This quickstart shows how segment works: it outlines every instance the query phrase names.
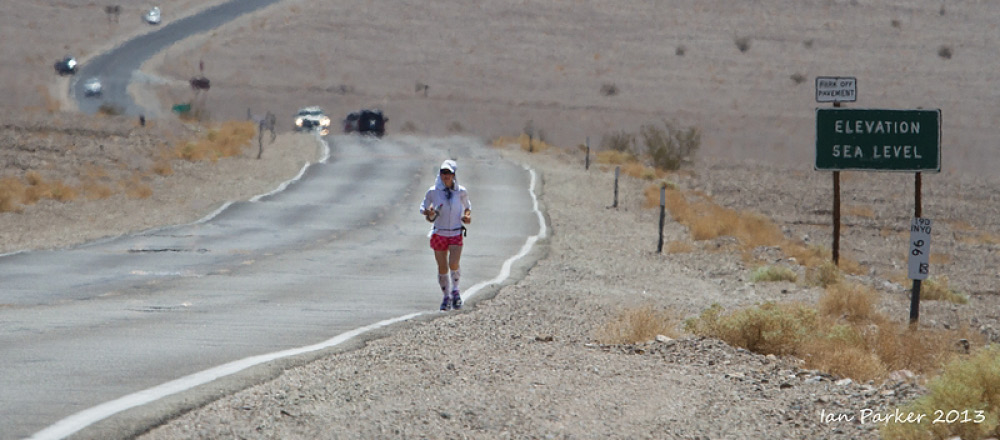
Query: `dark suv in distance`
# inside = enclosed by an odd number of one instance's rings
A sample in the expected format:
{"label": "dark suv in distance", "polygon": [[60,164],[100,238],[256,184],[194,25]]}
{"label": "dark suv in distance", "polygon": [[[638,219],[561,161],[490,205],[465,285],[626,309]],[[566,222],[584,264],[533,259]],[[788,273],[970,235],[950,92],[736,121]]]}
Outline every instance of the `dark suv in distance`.
{"label": "dark suv in distance", "polygon": [[385,126],[388,122],[388,118],[384,116],[381,110],[371,110],[367,109],[350,113],[344,121],[344,133],[358,133],[364,135],[372,135],[380,138],[384,136],[385,132]]}
{"label": "dark suv in distance", "polygon": [[67,55],[62,59],[54,63],[54,69],[60,76],[65,75],[72,75],[76,73],[78,62],[73,56]]}

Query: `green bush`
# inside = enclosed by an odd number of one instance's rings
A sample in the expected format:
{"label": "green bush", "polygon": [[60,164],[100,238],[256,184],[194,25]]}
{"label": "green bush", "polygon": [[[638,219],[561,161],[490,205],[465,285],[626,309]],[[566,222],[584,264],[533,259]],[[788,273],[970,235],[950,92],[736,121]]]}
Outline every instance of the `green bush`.
{"label": "green bush", "polygon": [[620,131],[609,134],[603,136],[600,145],[602,150],[610,150],[620,152],[632,153],[635,142],[635,136],[632,134],[625,131]]}
{"label": "green bush", "polygon": [[960,304],[967,304],[969,300],[967,296],[950,288],[948,284],[948,277],[939,277],[937,278],[928,278],[922,282],[922,286],[920,300],[923,301],[945,301]]}
{"label": "green bush", "polygon": [[700,146],[701,138],[701,132],[695,126],[684,129],[669,121],[663,121],[663,125],[645,124],[640,129],[640,135],[646,148],[646,152],[651,160],[654,167],[670,171],[679,169],[683,161],[690,159]]}
{"label": "green bush", "polygon": [[796,273],[790,268],[783,266],[760,266],[751,273],[750,280],[755,283],[762,282],[768,282],[789,281],[794,282],[798,279]]}

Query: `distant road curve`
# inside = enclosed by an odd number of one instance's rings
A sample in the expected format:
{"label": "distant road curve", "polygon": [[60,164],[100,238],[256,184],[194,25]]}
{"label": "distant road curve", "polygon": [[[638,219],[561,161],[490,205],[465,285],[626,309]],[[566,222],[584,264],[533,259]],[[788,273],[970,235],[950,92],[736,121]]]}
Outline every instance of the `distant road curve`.
{"label": "distant road curve", "polygon": [[[80,111],[90,114],[96,113],[102,104],[109,103],[121,108],[127,115],[141,115],[149,112],[133,101],[126,90],[134,72],[139,70],[141,65],[155,54],[190,36],[214,29],[242,15],[276,3],[281,0],[231,0],[198,13],[175,21],[165,21],[164,25],[155,31],[136,37],[109,51],[101,54],[82,64],[76,76],[70,83],[69,95]],[[98,77],[103,84],[102,96],[98,98],[84,97],[83,84],[86,78]]]}

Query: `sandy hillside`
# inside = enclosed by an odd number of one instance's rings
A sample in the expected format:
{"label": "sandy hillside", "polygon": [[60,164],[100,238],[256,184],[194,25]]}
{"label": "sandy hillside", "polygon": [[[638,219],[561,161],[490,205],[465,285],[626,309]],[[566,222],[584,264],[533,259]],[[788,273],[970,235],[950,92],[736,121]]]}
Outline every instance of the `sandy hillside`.
{"label": "sandy hillside", "polygon": [[[320,104],[339,116],[363,106],[381,106],[392,119],[390,129],[435,134],[462,131],[489,137],[520,132],[531,122],[536,133],[559,145],[577,145],[590,136],[595,146],[608,132],[637,129],[638,125],[670,118],[703,129],[705,153],[782,162],[806,170],[812,167],[816,75],[857,77],[859,99],[848,107],[893,108],[941,108],[944,122],[943,138],[945,171],[989,172],[993,164],[982,159],[993,143],[991,128],[999,122],[994,61],[1000,55],[996,39],[999,10],[988,2],[792,0],[744,1],[635,1],[626,6],[599,1],[553,2],[380,1],[357,6],[349,2],[288,1],[230,24],[217,33],[197,37],[166,53],[162,64],[149,67],[167,78],[188,79],[202,58],[214,86],[208,104],[215,116],[242,117],[248,108],[266,107],[287,120],[298,106]],[[179,89],[160,91],[166,102],[188,99],[182,82]]]}

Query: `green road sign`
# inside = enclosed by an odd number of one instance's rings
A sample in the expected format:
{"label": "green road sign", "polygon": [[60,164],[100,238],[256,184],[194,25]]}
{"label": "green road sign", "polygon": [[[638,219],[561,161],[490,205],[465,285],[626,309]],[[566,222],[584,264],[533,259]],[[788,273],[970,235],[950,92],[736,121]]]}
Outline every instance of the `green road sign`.
{"label": "green road sign", "polygon": [[816,147],[815,170],[862,170],[915,172],[920,171],[940,172],[941,110],[905,110],[818,108],[816,114]]}

